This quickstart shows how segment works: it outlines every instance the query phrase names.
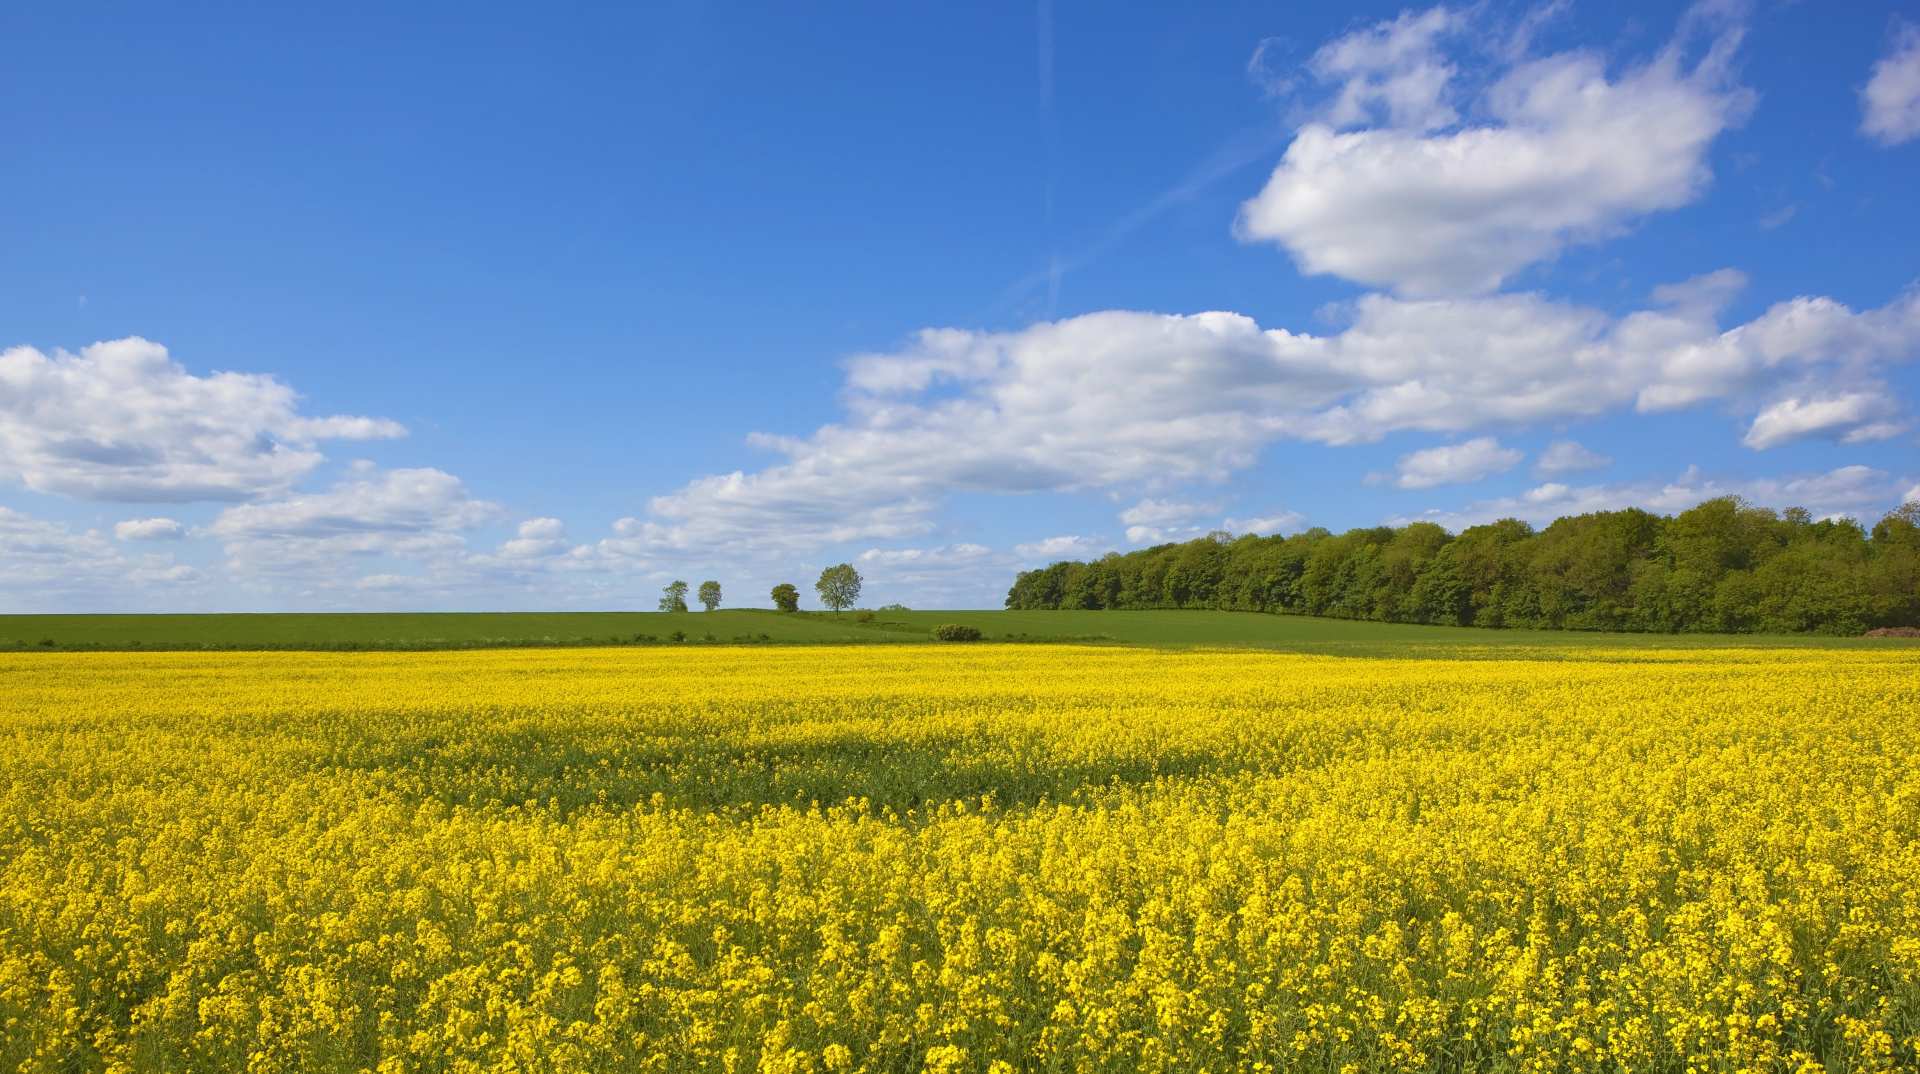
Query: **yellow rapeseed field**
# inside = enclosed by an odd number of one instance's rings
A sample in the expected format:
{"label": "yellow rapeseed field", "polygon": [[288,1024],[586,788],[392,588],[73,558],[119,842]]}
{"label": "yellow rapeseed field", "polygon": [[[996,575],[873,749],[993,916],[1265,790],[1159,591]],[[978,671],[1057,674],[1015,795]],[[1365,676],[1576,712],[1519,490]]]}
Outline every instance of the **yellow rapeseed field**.
{"label": "yellow rapeseed field", "polygon": [[1914,1069],[1920,1045],[1920,652],[1563,650],[1526,659],[1396,660],[1034,646],[695,648],[407,654],[19,654],[0,659],[0,1070],[55,1071],[1730,1071]]}

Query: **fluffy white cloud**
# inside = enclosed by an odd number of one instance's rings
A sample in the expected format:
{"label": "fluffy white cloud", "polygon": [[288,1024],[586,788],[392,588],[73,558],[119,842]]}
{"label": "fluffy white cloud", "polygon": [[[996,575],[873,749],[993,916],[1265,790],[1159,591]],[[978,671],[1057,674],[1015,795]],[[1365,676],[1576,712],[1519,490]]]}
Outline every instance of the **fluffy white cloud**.
{"label": "fluffy white cloud", "polygon": [[1503,447],[1493,437],[1479,437],[1461,443],[1438,446],[1409,453],[1398,460],[1396,483],[1402,489],[1422,489],[1448,484],[1471,483],[1511,468],[1524,458],[1520,451]]}
{"label": "fluffy white cloud", "polygon": [[[615,536],[600,543],[609,554],[638,558],[670,553],[734,555],[766,559],[827,544],[862,539],[899,539],[927,534],[936,491],[934,482],[912,472],[864,473],[829,456],[817,457],[803,449],[793,451],[794,463],[751,474],[738,471],[699,479],[677,492],[653,498],[649,504],[650,519],[622,518],[614,524]],[[851,462],[863,453],[856,443],[842,447]]]}
{"label": "fluffy white cloud", "polygon": [[650,605],[667,566],[685,576],[709,565],[638,559],[571,542],[560,519],[541,517],[519,521],[513,536],[491,549],[474,549],[468,540],[475,529],[505,520],[501,505],[475,498],[458,477],[430,468],[384,470],[362,463],[329,489],[228,508],[204,531],[224,544],[230,574],[248,588],[353,608],[388,597],[396,607],[417,607],[423,602],[477,603],[496,607],[505,602],[529,607]]}
{"label": "fluffy white cloud", "polygon": [[1175,316],[1119,311],[1092,314],[1006,333],[928,331],[897,354],[862,356],[849,364],[850,417],[803,438],[758,436],[752,442],[785,455],[787,461],[752,474],[738,472],[701,479],[651,502],[648,518],[622,520],[613,539],[628,554],[724,548],[761,556],[856,539],[897,539],[926,533],[939,498],[954,491],[1035,492],[1218,478],[1251,463],[1259,447],[1280,430],[1275,416],[1299,406],[1332,401],[1353,378],[1310,354],[1320,344],[1285,332],[1264,332],[1249,318],[1225,312]]}
{"label": "fluffy white cloud", "polygon": [[1458,70],[1439,50],[1441,40],[1466,28],[1466,15],[1438,6],[1425,12],[1405,11],[1396,18],[1336,39],[1316,51],[1308,68],[1321,83],[1339,83],[1337,94],[1324,110],[1324,123],[1337,128],[1381,121],[1398,128],[1429,130],[1453,125],[1459,115],[1444,98]]}
{"label": "fluffy white cloud", "polygon": [[304,573],[338,581],[358,562],[394,557],[445,566],[466,554],[465,531],[500,518],[503,512],[498,505],[471,497],[462,481],[434,468],[382,470],[359,464],[352,474],[326,491],[292,495],[280,499],[234,506],[223,511],[206,530],[225,545],[231,566],[242,574]]}
{"label": "fluffy white cloud", "polygon": [[1787,397],[1762,410],[1754,419],[1742,442],[1751,449],[1762,450],[1807,437],[1825,436],[1853,443],[1889,438],[1901,432],[1904,427],[1891,420],[1897,410],[1893,402],[1883,394],[1856,392],[1824,397]]}
{"label": "fluffy white cloud", "polygon": [[208,529],[222,539],[273,537],[328,538],[374,533],[398,533],[466,529],[497,518],[499,506],[471,498],[459,478],[433,468],[381,470],[359,465],[352,476],[325,492],[300,494],[277,500],[227,508]]}
{"label": "fluffy white cloud", "polygon": [[1857,464],[1815,474],[1744,479],[1711,478],[1692,466],[1673,481],[1570,486],[1562,483],[1546,483],[1520,495],[1479,501],[1459,510],[1433,510],[1422,515],[1395,519],[1396,524],[1416,520],[1434,521],[1454,530],[1510,517],[1542,525],[1562,516],[1632,507],[1672,514],[1718,496],[1736,495],[1758,505],[1775,508],[1804,507],[1818,517],[1849,515],[1872,521],[1899,503],[1900,481],[1883,471]]}
{"label": "fluffy white cloud", "polygon": [[1183,540],[1202,534],[1204,530],[1193,522],[1197,517],[1219,511],[1219,504],[1147,498],[1120,512],[1119,518],[1124,526],[1127,540],[1134,544],[1149,544]]}
{"label": "fluffy white cloud", "polygon": [[406,431],[395,422],[363,417],[312,417],[299,414],[296,393],[270,376],[227,372],[195,377],[169,358],[166,348],[141,338],[130,338],[87,346],[77,354],[16,347],[0,353],[0,477],[13,477],[31,489],[94,500],[136,502],[236,501],[284,491],[323,461],[315,443],[323,440],[398,437]]}
{"label": "fluffy white cloud", "polygon": [[1137,545],[1158,544],[1185,540],[1199,535],[1203,532],[1199,527],[1189,526],[1156,526],[1134,525],[1126,527],[1124,532],[1128,542]]}
{"label": "fluffy white cloud", "polygon": [[0,506],[0,609],[47,612],[73,611],[81,607],[111,609],[138,606],[155,587],[167,587],[194,580],[198,572],[163,556],[126,557],[109,539],[94,531],[76,532],[65,526]]}
{"label": "fluffy white cloud", "polygon": [[569,550],[564,524],[557,518],[544,517],[523,521],[517,528],[517,536],[503,543],[498,551],[500,555],[511,558],[521,559],[555,555]]}
{"label": "fluffy white cloud", "polygon": [[1863,114],[1861,131],[1885,145],[1896,145],[1920,136],[1920,27],[1902,24],[1896,31],[1889,53],[1875,64],[1870,79],[1861,92]]}
{"label": "fluffy white cloud", "polygon": [[933,547],[870,548],[853,558],[863,576],[863,604],[871,605],[911,600],[916,606],[992,606],[997,604],[1020,564],[1014,558],[979,544],[966,542]]}
{"label": "fluffy white cloud", "polygon": [[1618,318],[1529,295],[1501,295],[1475,299],[1408,301],[1372,295],[1360,300],[1354,327],[1329,341],[1334,353],[1371,381],[1346,400],[1295,425],[1300,434],[1334,443],[1367,439],[1401,428],[1454,433],[1493,424],[1518,424],[1599,414],[1628,406],[1645,413],[1676,409],[1715,399],[1742,399],[1765,387],[1813,375],[1833,385],[1870,382],[1875,367],[1911,358],[1920,346],[1920,290],[1910,290],[1885,307],[1859,313],[1827,297],[1802,297],[1779,303],[1752,321],[1722,331],[1715,321],[1718,308],[1742,280],[1739,273],[1723,272],[1655,292],[1660,305]]}
{"label": "fluffy white cloud", "polygon": [[176,520],[163,517],[127,520],[117,523],[114,528],[115,537],[123,541],[156,540],[176,540],[186,536],[186,528]]}
{"label": "fluffy white cloud", "polygon": [[1110,543],[1092,537],[1076,535],[1063,535],[1015,545],[1014,552],[1019,559],[1026,562],[1053,562],[1061,560],[1085,560],[1095,558],[1113,549]]}
{"label": "fluffy white cloud", "polygon": [[1284,510],[1271,515],[1245,518],[1229,518],[1224,521],[1223,528],[1235,534],[1253,534],[1263,536],[1289,533],[1299,530],[1305,521],[1305,516],[1297,512]]}
{"label": "fluffy white cloud", "polygon": [[124,561],[110,543],[94,532],[76,533],[60,525],[0,506],[0,580],[0,584],[10,589],[32,589],[42,585],[65,586],[119,576],[124,573]]}
{"label": "fluffy white cloud", "polygon": [[1134,526],[1143,525],[1150,526],[1189,521],[1198,516],[1218,511],[1218,504],[1154,499],[1142,500],[1121,512],[1119,518],[1123,524]]}
{"label": "fluffy white cloud", "polygon": [[1564,440],[1554,442],[1541,452],[1534,467],[1536,473],[1546,476],[1599,469],[1610,464],[1612,459],[1589,449],[1575,441]]}
{"label": "fluffy white cloud", "polygon": [[[1327,118],[1303,125],[1262,191],[1244,204],[1236,229],[1244,240],[1270,240],[1289,250],[1303,272],[1336,276],[1419,296],[1491,291],[1526,265],[1551,257],[1569,244],[1606,238],[1645,214],[1689,204],[1711,181],[1706,152],[1717,135],[1743,118],[1752,95],[1734,84],[1728,69],[1741,32],[1703,5],[1689,13],[1676,40],[1651,61],[1610,78],[1600,56],[1568,52],[1517,64],[1492,83],[1472,109],[1483,121],[1455,127],[1456,110],[1445,101],[1456,69],[1438,51],[1441,37],[1462,18],[1443,9],[1402,17],[1327,45],[1311,65],[1317,76],[1342,83]],[[1712,35],[1703,55],[1689,67],[1684,58],[1703,31]],[[1387,125],[1358,130],[1340,128],[1375,118]]]}
{"label": "fluffy white cloud", "polygon": [[990,555],[992,551],[985,546],[973,543],[960,543],[947,546],[928,548],[912,548],[868,549],[855,558],[862,564],[889,567],[903,567],[932,568],[971,565]]}
{"label": "fluffy white cloud", "polygon": [[1120,514],[1127,540],[1134,544],[1151,544],[1189,540],[1215,530],[1224,530],[1232,533],[1269,535],[1298,529],[1305,517],[1296,512],[1282,510],[1269,515],[1222,519],[1215,525],[1204,524],[1203,516],[1216,516],[1221,506],[1216,502],[1191,502],[1145,499]]}
{"label": "fluffy white cloud", "polygon": [[1143,545],[1187,541],[1218,531],[1234,534],[1252,534],[1264,536],[1292,532],[1301,528],[1306,517],[1297,512],[1283,510],[1270,515],[1246,517],[1229,517],[1220,519],[1216,525],[1192,524],[1133,525],[1125,528],[1125,535],[1129,543]]}
{"label": "fluffy white cloud", "polygon": [[[1110,310],[1000,333],[928,328],[896,351],[859,355],[846,362],[846,415],[807,434],[750,437],[779,457],[765,468],[706,476],[658,497],[590,549],[590,558],[634,565],[712,557],[756,565],[836,543],[912,540],[933,531],[941,501],[953,493],[1133,492],[1223,480],[1282,438],[1348,445],[1407,430],[1459,436],[1633,409],[1652,412],[1719,400],[1748,417],[1805,382],[1853,393],[1873,384],[1879,365],[1909,356],[1920,339],[1920,291],[1865,313],[1817,296],[1780,303],[1750,323],[1723,329],[1718,314],[1745,279],[1731,269],[1657,291],[1654,306],[1622,317],[1529,294],[1478,294],[1568,244],[1610,235],[1644,214],[1690,202],[1709,179],[1705,155],[1716,136],[1745,112],[1750,96],[1729,74],[1741,32],[1723,4],[1703,4],[1685,16],[1673,41],[1646,63],[1617,70],[1586,52],[1526,59],[1531,17],[1503,50],[1505,68],[1464,73],[1446,49],[1485,37],[1481,9],[1415,11],[1327,44],[1307,66],[1332,92],[1241,218],[1243,234],[1282,242],[1305,266],[1436,298],[1370,294],[1349,305],[1350,326],[1327,336],[1266,327],[1230,311],[1174,315]],[[1516,464],[1519,456],[1482,435],[1470,449],[1410,463],[1411,488]],[[1193,536],[1216,507],[1181,514],[1174,499],[1140,501],[1121,520],[1134,544]],[[1580,460],[1565,454],[1542,460],[1543,474]]]}
{"label": "fluffy white cloud", "polygon": [[[649,517],[623,519],[601,551],[636,558],[723,553],[738,563],[854,540],[895,540],[927,533],[943,495],[957,492],[1114,491],[1218,480],[1252,464],[1266,444],[1290,438],[1346,445],[1401,431],[1457,434],[1593,416],[1623,409],[1658,412],[1719,399],[1750,415],[1787,386],[1815,380],[1835,391],[1865,390],[1885,366],[1920,351],[1920,289],[1881,308],[1857,312],[1829,298],[1803,297],[1779,303],[1748,323],[1722,329],[1717,312],[1745,281],[1738,272],[1725,271],[1657,290],[1655,306],[1621,317],[1528,294],[1417,300],[1370,294],[1353,304],[1351,326],[1326,337],[1266,328],[1239,314],[1096,313],[1010,332],[925,331],[898,353],[863,355],[848,364],[848,417],[805,437],[756,437],[786,458],[765,470],[704,478],[652,502]],[[1149,499],[1129,508],[1128,541],[1146,543],[1195,536],[1201,511],[1181,517],[1173,499]]]}

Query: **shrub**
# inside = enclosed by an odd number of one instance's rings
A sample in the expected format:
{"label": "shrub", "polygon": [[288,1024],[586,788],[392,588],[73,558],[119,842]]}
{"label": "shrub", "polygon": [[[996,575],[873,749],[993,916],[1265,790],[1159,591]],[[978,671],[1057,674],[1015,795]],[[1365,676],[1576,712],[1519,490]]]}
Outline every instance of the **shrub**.
{"label": "shrub", "polygon": [[947,642],[964,642],[981,640],[982,634],[978,628],[957,624],[943,624],[933,629],[933,635],[936,640]]}
{"label": "shrub", "polygon": [[874,611],[861,611],[856,614],[855,618],[857,622],[865,623],[873,621],[875,617]]}

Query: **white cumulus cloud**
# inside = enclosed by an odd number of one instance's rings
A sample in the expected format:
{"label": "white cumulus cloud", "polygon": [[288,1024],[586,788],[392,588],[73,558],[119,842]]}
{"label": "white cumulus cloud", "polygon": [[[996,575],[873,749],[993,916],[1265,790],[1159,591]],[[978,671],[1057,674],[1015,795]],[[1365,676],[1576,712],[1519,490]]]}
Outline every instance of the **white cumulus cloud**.
{"label": "white cumulus cloud", "polygon": [[115,537],[123,541],[160,540],[176,540],[186,536],[186,527],[174,519],[162,517],[155,517],[121,521],[114,526]]}
{"label": "white cumulus cloud", "polygon": [[1235,534],[1252,534],[1262,536],[1291,533],[1300,529],[1305,521],[1305,516],[1298,512],[1284,510],[1270,515],[1242,518],[1228,518],[1224,520],[1223,528]]}
{"label": "white cumulus cloud", "polygon": [[925,547],[868,548],[853,559],[864,578],[863,604],[879,604],[912,599],[916,606],[992,606],[998,602],[1019,565],[1013,558],[978,543],[964,542],[941,546]]}
{"label": "white cumulus cloud", "polygon": [[1383,122],[1399,129],[1428,130],[1452,125],[1459,116],[1445,98],[1458,70],[1440,50],[1440,42],[1466,28],[1467,16],[1444,6],[1421,12],[1407,11],[1392,20],[1359,30],[1326,44],[1315,53],[1307,66],[1322,83],[1338,84],[1336,95],[1324,110],[1324,122],[1335,128]]}
{"label": "white cumulus cloud", "polygon": [[1095,558],[1113,549],[1110,543],[1092,537],[1077,535],[1063,535],[1015,545],[1014,552],[1019,559],[1028,562],[1052,562],[1062,560],[1083,560]]}
{"label": "white cumulus cloud", "polygon": [[206,530],[225,545],[231,567],[241,573],[309,573],[334,581],[353,571],[355,561],[370,562],[385,556],[441,564],[458,561],[467,551],[463,532],[500,518],[504,511],[499,505],[472,497],[459,477],[431,468],[382,470],[363,465],[330,489],[226,508]]}
{"label": "white cumulus cloud", "polygon": [[[1717,400],[1750,416],[1793,385],[1816,380],[1838,392],[1870,390],[1887,367],[1920,351],[1920,289],[1860,312],[1826,297],[1790,298],[1742,325],[1722,327],[1717,314],[1745,281],[1739,272],[1723,271],[1657,290],[1652,306],[1621,317],[1529,294],[1417,300],[1370,294],[1351,305],[1351,324],[1329,336],[1262,327],[1249,317],[1221,311],[1180,316],[1111,310],[1007,332],[928,331],[895,353],[863,355],[849,365],[847,415],[807,436],[753,438],[782,457],[766,469],[701,478],[651,502],[647,516],[622,519],[600,549],[631,558],[724,553],[735,561],[788,555],[839,542],[912,538],[932,531],[942,498],[953,493],[1115,492],[1221,480],[1252,465],[1264,447],[1284,438],[1347,445],[1406,430],[1456,436],[1630,410],[1661,412]],[[1132,505],[1122,520],[1135,544],[1187,538],[1219,507],[1159,496]]]}
{"label": "white cumulus cloud", "polygon": [[1861,91],[1862,110],[1861,131],[1885,145],[1895,145],[1920,137],[1920,27],[1902,23],[1897,29],[1889,53],[1874,65],[1869,81]]}
{"label": "white cumulus cloud", "polygon": [[1218,511],[1220,504],[1209,502],[1189,502],[1176,500],[1147,498],[1120,512],[1119,519],[1124,526],[1127,540],[1134,544],[1150,544],[1184,540],[1207,532],[1194,520]]}
{"label": "white cumulus cloud", "polygon": [[530,558],[554,555],[569,550],[564,524],[557,518],[543,517],[524,521],[517,526],[516,537],[504,542],[499,549],[499,555],[512,558]]}
{"label": "white cumulus cloud", "polygon": [[1673,480],[1571,486],[1563,483],[1546,483],[1517,496],[1478,501],[1458,510],[1436,510],[1392,520],[1398,523],[1416,520],[1434,521],[1454,530],[1511,517],[1542,525],[1558,517],[1633,507],[1669,514],[1688,509],[1709,498],[1739,496],[1756,505],[1777,509],[1804,507],[1817,517],[1848,515],[1871,521],[1898,504],[1899,480],[1886,472],[1859,464],[1818,473],[1774,477],[1715,478],[1692,466]]}
{"label": "white cumulus cloud", "polygon": [[985,546],[973,543],[960,543],[946,546],[926,548],[910,548],[868,549],[856,557],[860,563],[893,567],[907,566],[925,568],[970,565],[991,554],[991,550]]}
{"label": "white cumulus cloud", "polygon": [[1882,394],[1857,392],[1821,397],[1791,397],[1780,400],[1757,414],[1742,441],[1745,445],[1758,451],[1803,438],[1821,436],[1857,443],[1892,437],[1903,430],[1903,426],[1892,420],[1896,410],[1892,401]]}
{"label": "white cumulus cloud", "polygon": [[1188,521],[1196,517],[1218,510],[1218,504],[1186,502],[1148,498],[1142,500],[1121,512],[1119,518],[1122,523],[1128,525],[1159,525]]}
{"label": "white cumulus cloud", "polygon": [[324,440],[398,437],[406,431],[396,422],[366,417],[302,415],[294,391],[268,375],[225,372],[196,377],[170,358],[165,347],[138,337],[85,346],[78,354],[19,346],[0,353],[0,477],[12,477],[33,490],[101,501],[138,502],[239,501],[282,492],[313,470],[324,459],[315,444]]}
{"label": "white cumulus cloud", "polygon": [[68,612],[80,609],[122,610],[143,604],[147,597],[198,578],[197,571],[162,555],[127,557],[108,539],[96,531],[77,531],[0,505],[0,609],[25,612]]}
{"label": "white cumulus cloud", "polygon": [[[1263,190],[1243,205],[1236,230],[1243,239],[1272,241],[1289,250],[1303,272],[1336,276],[1417,296],[1490,292],[1528,264],[1552,257],[1565,246],[1610,237],[1641,216],[1694,202],[1712,179],[1706,155],[1716,136],[1745,117],[1752,95],[1732,82],[1730,63],[1741,28],[1715,14],[1716,5],[1690,11],[1677,38],[1649,62],[1611,76],[1601,56],[1574,51],[1517,63],[1475,100],[1474,120],[1459,125],[1447,98],[1456,68],[1438,52],[1443,36],[1464,17],[1439,9],[1366,29],[1323,48],[1310,67],[1324,80],[1341,82],[1331,112],[1301,128]],[[1687,58],[1705,36],[1704,53],[1689,66]],[[1353,131],[1341,128],[1372,120],[1379,124]]]}
{"label": "white cumulus cloud", "polygon": [[1439,446],[1409,453],[1398,460],[1396,483],[1402,489],[1422,489],[1448,484],[1471,483],[1512,468],[1524,457],[1520,451],[1503,447],[1493,437],[1479,437],[1461,443]]}

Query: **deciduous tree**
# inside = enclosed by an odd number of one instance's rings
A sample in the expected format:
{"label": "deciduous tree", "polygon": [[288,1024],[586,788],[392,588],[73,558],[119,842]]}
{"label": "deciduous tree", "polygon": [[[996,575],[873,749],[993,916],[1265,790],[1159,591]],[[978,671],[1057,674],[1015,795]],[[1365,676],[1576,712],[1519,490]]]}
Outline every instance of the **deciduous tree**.
{"label": "deciduous tree", "polygon": [[842,563],[823,570],[815,586],[823,604],[836,612],[855,606],[861,592],[862,578],[850,564]]}
{"label": "deciduous tree", "polygon": [[1920,626],[1920,503],[1906,504],[1868,530],[1850,519],[1821,519],[1797,507],[1778,512],[1722,496],[1668,518],[1633,508],[1561,518],[1541,531],[1513,518],[1467,528],[1456,536],[1431,523],[1357,529],[1338,536],[1317,528],[1288,537],[1211,536],[1182,544],[1164,544],[1087,563],[1064,561],[1019,574],[1006,598],[1010,609],[1197,608],[1297,613],[1372,620],[1498,627],[1671,631],[1858,633],[1869,627]]}
{"label": "deciduous tree", "polygon": [[659,611],[664,612],[688,612],[686,598],[689,587],[688,582],[676,580],[664,587],[659,603]]}

